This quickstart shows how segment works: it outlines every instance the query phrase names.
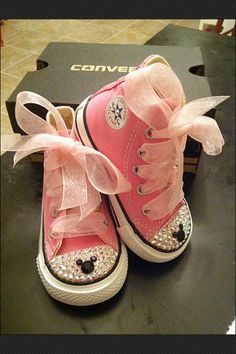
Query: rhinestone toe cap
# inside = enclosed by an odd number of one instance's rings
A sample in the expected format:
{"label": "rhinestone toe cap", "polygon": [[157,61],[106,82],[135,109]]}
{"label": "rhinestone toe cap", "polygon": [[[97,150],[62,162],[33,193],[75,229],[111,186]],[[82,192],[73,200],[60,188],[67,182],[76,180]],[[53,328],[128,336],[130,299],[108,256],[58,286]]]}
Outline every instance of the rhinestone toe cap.
{"label": "rhinestone toe cap", "polygon": [[76,284],[80,284],[91,283],[103,278],[111,271],[115,264],[117,257],[118,253],[114,249],[107,245],[102,246],[98,246],[75,251],[54,257],[54,258],[48,262],[52,272],[56,277],[61,279],[63,281],[72,283]]}
{"label": "rhinestone toe cap", "polygon": [[190,212],[188,206],[185,204],[180,207],[180,208],[176,214],[154,235],[150,242],[154,247],[163,252],[170,252],[175,251],[181,247],[185,243],[189,236],[191,229],[191,217]]}

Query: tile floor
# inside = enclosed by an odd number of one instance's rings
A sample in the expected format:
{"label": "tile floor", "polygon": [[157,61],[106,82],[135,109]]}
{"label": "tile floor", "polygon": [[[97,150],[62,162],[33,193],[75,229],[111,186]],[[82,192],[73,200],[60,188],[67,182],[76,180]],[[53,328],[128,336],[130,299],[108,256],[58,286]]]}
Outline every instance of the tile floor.
{"label": "tile floor", "polygon": [[6,100],[26,73],[26,72],[36,70],[36,59],[49,42],[53,41],[106,43],[117,44],[143,44],[166,26],[172,24],[199,29],[200,20],[131,20],[125,19],[107,20],[88,20],[84,19],[74,20],[15,20],[9,19],[1,26],[1,30],[4,42],[4,47],[1,47],[1,134],[11,134],[12,130],[5,105]]}

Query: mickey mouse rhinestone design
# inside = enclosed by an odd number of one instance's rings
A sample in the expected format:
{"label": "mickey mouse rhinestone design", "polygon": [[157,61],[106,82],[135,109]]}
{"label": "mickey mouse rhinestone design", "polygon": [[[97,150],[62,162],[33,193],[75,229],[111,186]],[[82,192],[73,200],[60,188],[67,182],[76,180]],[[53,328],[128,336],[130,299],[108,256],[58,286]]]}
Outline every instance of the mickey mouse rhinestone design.
{"label": "mickey mouse rhinestone design", "polygon": [[185,233],[183,229],[183,224],[179,224],[179,231],[171,233],[173,234],[172,235],[175,239],[176,237],[178,241],[181,242],[185,239]]}
{"label": "mickey mouse rhinestone design", "polygon": [[90,256],[90,260],[87,260],[83,262],[81,259],[78,259],[76,262],[77,266],[81,266],[81,269],[83,273],[88,274],[93,272],[94,268],[94,261],[95,263],[97,259],[96,256],[92,256],[91,258]]}

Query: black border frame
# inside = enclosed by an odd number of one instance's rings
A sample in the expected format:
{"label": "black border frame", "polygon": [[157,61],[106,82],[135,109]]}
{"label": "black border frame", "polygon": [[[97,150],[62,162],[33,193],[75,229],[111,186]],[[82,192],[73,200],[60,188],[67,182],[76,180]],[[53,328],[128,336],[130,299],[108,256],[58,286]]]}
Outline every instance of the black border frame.
{"label": "black border frame", "polygon": [[[77,353],[81,351],[88,353],[96,351],[103,353],[108,353],[113,352],[122,353],[126,351],[133,353],[171,353],[175,352],[179,353],[186,352],[233,353],[235,349],[235,336],[217,335],[144,335],[85,335],[65,335],[44,336],[42,335],[1,335],[1,347],[3,353],[16,351],[31,352],[37,348],[41,353],[48,349],[52,352],[62,353],[63,352]],[[91,0],[80,2],[74,0],[70,3],[64,0],[57,1],[55,0],[48,1],[42,0],[36,3],[29,0],[25,1],[9,0],[1,4],[1,18],[30,19],[44,18],[47,19],[85,18],[92,19],[106,18],[114,19],[118,18],[143,19],[166,19],[170,18],[175,19],[187,19],[212,18],[223,17],[227,19],[235,18],[235,8],[233,1],[226,0],[222,2],[211,1],[202,3],[191,0],[184,0],[179,3],[168,0],[159,0],[157,6],[157,1],[150,1],[142,6],[138,6],[132,1],[124,4],[120,1],[119,3],[100,1],[97,5]]]}
{"label": "black border frame", "polygon": [[183,0],[180,2],[174,2],[170,0],[149,0],[148,3],[138,3],[134,0],[129,2],[125,1],[113,2],[106,0],[101,0],[96,3],[92,0],[77,1],[73,0],[68,1],[64,0],[43,0],[32,3],[31,0],[9,0],[1,4],[1,18],[10,18],[19,19],[28,17],[34,19],[46,18],[57,19],[64,19],[69,18],[74,19],[78,18],[91,19],[120,19],[124,18],[133,19],[137,18],[142,19],[153,19],[184,18],[188,19],[209,18],[232,18],[235,12],[234,1],[226,0],[224,2],[210,1],[202,3],[198,1],[190,0]]}
{"label": "black border frame", "polygon": [[171,354],[176,353],[180,354],[185,353],[233,353],[235,350],[235,336],[213,335],[204,336],[192,335],[185,336],[171,335],[137,335],[59,335],[10,335],[5,335],[1,337],[2,347],[2,353],[11,353],[14,351],[19,352],[21,347],[23,353],[31,353],[37,348],[40,353],[76,353],[80,352],[89,354],[95,351],[99,353],[132,353],[139,354],[148,353],[159,354],[169,353]]}

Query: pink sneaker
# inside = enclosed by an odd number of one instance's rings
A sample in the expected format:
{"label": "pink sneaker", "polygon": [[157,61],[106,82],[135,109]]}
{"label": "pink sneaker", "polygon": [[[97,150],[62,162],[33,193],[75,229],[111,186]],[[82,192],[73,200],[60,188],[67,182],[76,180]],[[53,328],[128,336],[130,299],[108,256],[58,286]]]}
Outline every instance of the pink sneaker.
{"label": "pink sneaker", "polygon": [[214,119],[202,115],[227,98],[225,97],[214,97],[204,98],[185,104],[185,96],[181,83],[164,58],[157,55],[151,55],[136,70],[106,86],[85,100],[77,109],[76,120],[77,135],[85,145],[93,147],[108,157],[123,174],[132,185],[132,190],[125,193],[110,196],[110,200],[119,225],[118,230],[122,239],[131,250],[143,259],[153,262],[163,262],[171,260],[180,255],[185,249],[189,243],[192,231],[192,220],[188,205],[184,197],[182,189],[183,165],[183,153],[188,135],[201,142],[206,153],[214,155],[220,153],[224,141],[217,124]]}
{"label": "pink sneaker", "polygon": [[[114,296],[121,288],[126,278],[127,272],[127,254],[126,249],[119,238],[112,218],[108,201],[105,195],[101,196],[100,192],[107,194],[113,194],[130,189],[130,185],[114,165],[104,156],[93,149],[85,147],[73,137],[74,111],[69,107],[58,107],[57,109],[42,97],[31,92],[22,92],[17,96],[16,109],[16,117],[19,125],[29,136],[3,136],[2,146],[4,150],[17,151],[14,157],[14,164],[24,157],[36,151],[44,150],[44,174],[41,228],[37,261],[37,265],[40,277],[48,293],[55,299],[68,304],[77,305],[90,305],[102,302]],[[46,121],[35,115],[24,106],[29,103],[41,105],[49,111]]]}

